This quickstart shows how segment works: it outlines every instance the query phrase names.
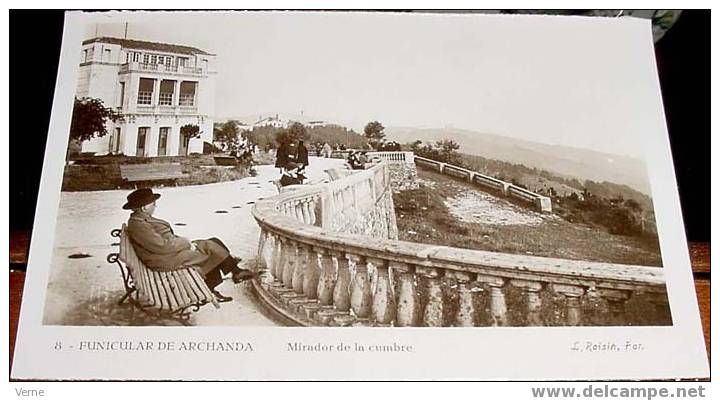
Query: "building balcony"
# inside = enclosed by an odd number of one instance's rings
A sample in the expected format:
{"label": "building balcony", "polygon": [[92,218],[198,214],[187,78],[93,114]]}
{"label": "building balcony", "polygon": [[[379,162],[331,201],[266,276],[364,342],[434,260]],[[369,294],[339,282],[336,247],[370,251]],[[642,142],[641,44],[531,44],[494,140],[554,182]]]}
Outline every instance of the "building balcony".
{"label": "building balcony", "polygon": [[119,74],[123,74],[133,72],[154,72],[162,74],[171,74],[186,75],[199,76],[203,75],[203,69],[199,67],[157,64],[151,64],[135,62],[131,62],[120,65]]}
{"label": "building balcony", "polygon": [[198,110],[197,106],[180,106],[158,105],[146,105],[138,104],[136,107],[136,112],[142,114],[149,114],[172,115],[191,115],[198,114]]}

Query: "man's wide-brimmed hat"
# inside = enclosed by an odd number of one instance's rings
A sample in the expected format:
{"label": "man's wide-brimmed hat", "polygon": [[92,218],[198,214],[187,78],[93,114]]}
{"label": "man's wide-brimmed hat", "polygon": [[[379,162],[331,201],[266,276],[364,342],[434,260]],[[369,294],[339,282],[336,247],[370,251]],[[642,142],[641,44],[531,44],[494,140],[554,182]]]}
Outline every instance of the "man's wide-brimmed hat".
{"label": "man's wide-brimmed hat", "polygon": [[123,205],[123,209],[129,210],[133,210],[149,204],[161,197],[161,195],[152,192],[152,189],[148,188],[141,188],[134,191],[127,196],[127,203]]}

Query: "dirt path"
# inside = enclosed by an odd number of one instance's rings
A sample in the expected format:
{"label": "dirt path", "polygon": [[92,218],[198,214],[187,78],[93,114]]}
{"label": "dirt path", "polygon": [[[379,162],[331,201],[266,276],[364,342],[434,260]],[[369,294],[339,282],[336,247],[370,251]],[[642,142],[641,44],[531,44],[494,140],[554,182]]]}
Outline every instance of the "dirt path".
{"label": "dirt path", "polygon": [[[118,307],[114,304],[124,292],[118,266],[107,263],[106,255],[117,250],[115,238],[110,237],[110,231],[127,221],[129,213],[121,208],[129,191],[118,191],[62,192],[60,201],[53,258],[45,304],[45,324],[81,325],[135,325],[158,324],[156,320],[148,321],[142,314],[133,313],[130,307]],[[259,233],[259,229],[250,213],[253,204],[256,200],[277,194],[276,188],[270,181],[277,178],[278,170],[270,166],[257,166],[257,176],[236,181],[194,186],[160,188],[153,190],[161,195],[155,215],[170,222],[177,234],[191,239],[215,237],[221,238],[236,255],[247,261],[255,256]],[[193,316],[193,323],[199,325],[275,325],[273,321],[261,314],[254,305],[248,288],[226,280],[217,290],[236,299],[232,302],[223,304],[220,310],[205,306]],[[312,181],[325,179],[324,169],[341,166],[343,160],[311,158],[307,177]],[[86,254],[89,256],[73,259],[70,255]]]}

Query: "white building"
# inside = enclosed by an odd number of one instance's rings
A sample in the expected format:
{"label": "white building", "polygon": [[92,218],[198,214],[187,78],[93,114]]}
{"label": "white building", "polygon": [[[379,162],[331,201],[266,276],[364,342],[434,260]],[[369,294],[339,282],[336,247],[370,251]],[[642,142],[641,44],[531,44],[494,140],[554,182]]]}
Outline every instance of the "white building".
{"label": "white building", "polygon": [[323,120],[303,118],[303,117],[296,118],[280,116],[279,114],[275,114],[274,116],[262,117],[256,122],[252,124],[252,128],[271,126],[275,128],[287,128],[295,122],[299,122],[308,128],[330,125],[331,124]]}
{"label": "white building", "polygon": [[258,121],[252,124],[252,128],[264,127],[268,127],[268,126],[276,128],[286,128],[290,125],[291,121],[285,118],[281,118],[277,113],[275,116],[264,117],[260,117]]}
{"label": "white building", "polygon": [[[82,143],[82,151],[99,154],[120,153],[130,156],[169,156],[203,152],[203,142],[212,142],[215,95],[215,55],[193,47],[161,43],[105,37],[98,37],[83,42],[76,97],[97,97],[124,117],[115,123],[107,122],[108,135]],[[181,135],[180,128],[188,124],[200,126],[200,138],[191,138]]]}

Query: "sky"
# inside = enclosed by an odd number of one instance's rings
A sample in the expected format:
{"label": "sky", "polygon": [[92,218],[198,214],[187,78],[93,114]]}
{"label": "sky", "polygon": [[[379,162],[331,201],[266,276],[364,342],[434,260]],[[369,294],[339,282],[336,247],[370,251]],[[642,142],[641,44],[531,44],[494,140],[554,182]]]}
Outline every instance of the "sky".
{"label": "sky", "polygon": [[121,13],[93,15],[87,26],[86,38],[101,36],[123,37],[128,22],[128,38],[189,45],[217,54],[216,117],[270,114],[299,115],[301,111],[307,116],[343,123],[359,131],[368,121],[378,120],[388,127],[452,127],[552,144],[559,144],[642,158],[648,131],[665,130],[654,62],[650,24],[647,20],[574,17],[372,13],[330,13],[248,12],[244,13]]}

